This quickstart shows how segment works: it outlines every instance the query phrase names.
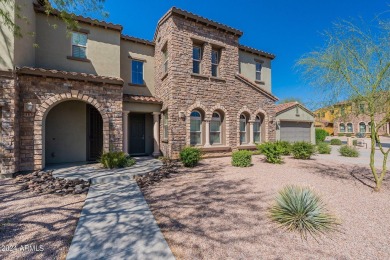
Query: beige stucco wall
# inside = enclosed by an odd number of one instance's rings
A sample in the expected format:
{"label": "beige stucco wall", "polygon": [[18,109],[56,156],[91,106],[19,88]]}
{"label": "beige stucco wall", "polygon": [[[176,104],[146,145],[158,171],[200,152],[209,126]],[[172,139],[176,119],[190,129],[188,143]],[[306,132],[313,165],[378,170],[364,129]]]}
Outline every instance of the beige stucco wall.
{"label": "beige stucco wall", "polygon": [[55,163],[75,162],[80,161],[86,161],[87,152],[86,151],[86,103],[79,101],[66,101],[57,105],[50,110],[46,118],[45,125],[45,152],[46,164]]}
{"label": "beige stucco wall", "polygon": [[[121,52],[120,57],[121,73],[121,77],[124,81],[124,94],[142,95],[149,96],[154,96],[155,92],[154,81],[154,47],[152,46],[125,40],[121,40]],[[134,85],[131,84],[131,63],[132,59],[144,61],[144,86]]]}
{"label": "beige stucco wall", "polygon": [[[293,121],[310,122],[312,123],[311,128],[311,141],[314,145],[315,143],[315,133],[314,120],[314,116],[313,116],[304,110],[302,108],[298,107],[298,113],[297,112],[295,107],[292,108],[282,113],[277,115],[276,117],[276,121],[278,122],[283,121]],[[280,130],[278,127],[276,130],[276,140],[280,140]],[[297,114],[299,115],[298,117]]]}
{"label": "beige stucco wall", "polygon": [[256,60],[263,61],[261,75],[261,82],[256,82],[257,85],[262,88],[269,92],[272,92],[271,79],[271,60],[260,56],[239,50],[239,63],[240,73],[245,77],[254,82],[256,81]]}
{"label": "beige stucco wall", "polygon": [[[37,14],[36,19],[37,34],[36,38],[39,46],[36,50],[36,66],[46,68],[62,70],[88,73],[106,76],[120,77],[120,32],[95,26],[91,26],[80,22],[80,27],[89,31],[87,45],[87,58],[92,62],[84,62],[67,59],[71,54],[71,38],[67,31],[64,23],[52,16],[49,17],[43,14]],[[57,24],[56,30],[49,25]]]}
{"label": "beige stucco wall", "polygon": [[[14,37],[12,31],[8,28],[2,23],[0,23],[0,70],[10,70],[13,68],[14,58]],[[10,11],[12,16],[12,19],[14,19],[14,13],[13,11],[14,1],[10,1],[10,4],[7,4],[3,2],[5,1],[0,1],[0,9],[6,11]]]}

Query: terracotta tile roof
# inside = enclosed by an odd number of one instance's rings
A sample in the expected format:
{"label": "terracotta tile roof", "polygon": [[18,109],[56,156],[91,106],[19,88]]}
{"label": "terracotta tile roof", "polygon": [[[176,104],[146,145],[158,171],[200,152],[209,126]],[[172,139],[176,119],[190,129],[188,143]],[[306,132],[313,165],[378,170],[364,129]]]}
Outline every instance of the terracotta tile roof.
{"label": "terracotta tile roof", "polygon": [[257,54],[261,56],[268,57],[266,58],[274,59],[276,56],[273,54],[266,52],[250,47],[243,45],[240,44],[239,47],[240,50],[252,53]]}
{"label": "terracotta tile roof", "polygon": [[141,44],[149,45],[154,47],[155,45],[155,43],[154,42],[139,38],[138,38],[131,36],[122,34],[121,37],[122,39],[138,43],[143,43]]}
{"label": "terracotta tile roof", "polygon": [[[75,15],[74,18],[77,21],[93,25],[111,29],[119,31],[122,31],[123,27],[121,25],[103,21],[95,19],[89,17],[85,17],[80,15]],[[46,14],[45,9],[42,5],[35,3],[33,3],[35,12],[42,13]],[[57,10],[52,10],[54,11],[51,11],[50,15],[59,16],[60,14],[61,13]]]}
{"label": "terracotta tile roof", "polygon": [[235,35],[242,36],[243,32],[239,30],[226,25],[220,23],[201,16],[195,14],[178,8],[176,7],[172,7],[158,22],[156,32],[158,31],[158,27],[172,15],[174,14],[187,18],[194,20],[207,26],[212,26],[216,28],[227,32]]}
{"label": "terracotta tile roof", "polygon": [[121,78],[106,76],[101,76],[93,74],[82,73],[80,72],[72,72],[59,70],[39,68],[29,67],[26,66],[24,67],[17,68],[17,73],[20,74],[38,75],[45,76],[49,76],[59,78],[66,78],[82,80],[95,81],[117,84],[123,85],[123,81]]}
{"label": "terracotta tile roof", "polygon": [[152,103],[161,104],[162,102],[160,99],[152,96],[133,95],[128,94],[124,94],[123,96],[123,100],[126,101],[134,102],[147,103]]}
{"label": "terracotta tile roof", "polygon": [[278,99],[278,98],[269,92],[260,87],[256,84],[242,75],[238,73],[236,74],[236,78],[237,78],[245,83],[249,85],[263,94],[275,101],[279,100]]}
{"label": "terracotta tile roof", "polygon": [[276,113],[280,113],[279,112],[287,110],[297,105],[298,104],[300,103],[297,102],[287,102],[289,103],[285,103],[276,105],[275,109]]}

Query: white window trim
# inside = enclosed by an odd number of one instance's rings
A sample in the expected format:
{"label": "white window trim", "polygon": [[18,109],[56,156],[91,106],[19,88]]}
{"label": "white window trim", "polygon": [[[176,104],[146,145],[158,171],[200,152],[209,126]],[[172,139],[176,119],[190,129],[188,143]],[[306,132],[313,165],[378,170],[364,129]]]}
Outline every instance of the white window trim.
{"label": "white window trim", "polygon": [[168,139],[168,113],[167,111],[163,113],[163,139],[166,140]]}
{"label": "white window trim", "polygon": [[[239,124],[239,130],[240,134],[239,138],[240,140],[240,144],[245,144],[249,143],[247,141],[247,119],[245,115],[243,114],[240,115]],[[244,121],[245,123],[245,131],[241,131],[241,122]],[[244,142],[241,142],[241,133],[245,133],[245,138]],[[241,117],[242,116],[246,119],[241,119]]]}
{"label": "white window trim", "polygon": [[[144,82],[145,78],[144,80],[145,70],[145,61],[144,61],[137,59],[131,59],[131,63],[130,78],[130,83],[134,85],[144,85]],[[133,80],[132,75],[133,77],[133,67],[132,62],[134,61],[141,62],[142,64],[142,82],[143,82],[142,84],[134,83]]]}
{"label": "white window trim", "polygon": [[[190,116],[190,121],[194,119],[195,120],[199,120],[200,122],[200,131],[191,131],[191,127],[190,130],[190,144],[194,146],[201,146],[203,144],[202,129],[202,114],[201,112],[197,110],[193,110],[192,112],[191,110],[191,115],[194,112],[198,112],[200,116],[201,117],[196,117]],[[200,143],[198,144],[192,144],[191,141],[191,133],[200,133]]]}
{"label": "white window trim", "polygon": [[253,131],[253,134],[254,136],[253,137],[255,141],[255,133],[259,133],[259,142],[263,141],[261,139],[261,129],[262,121],[260,117],[261,116],[256,116],[255,121],[254,123],[257,124],[259,124],[258,131]]}
{"label": "white window trim", "polygon": [[210,134],[213,133],[219,133],[219,138],[220,142],[218,143],[213,143],[212,145],[216,144],[217,145],[223,144],[222,143],[222,119],[221,114],[217,112],[213,112],[213,114],[215,113],[219,115],[219,118],[216,118],[212,116],[211,122],[212,121],[216,121],[220,123],[219,126],[219,131],[211,131],[211,127],[210,130]]}
{"label": "white window trim", "polygon": [[[260,62],[256,61],[255,68],[255,80],[257,81],[261,81],[262,75],[261,70],[262,72],[262,66],[263,68],[262,62]],[[259,64],[260,66],[260,70],[257,69],[257,65]],[[259,77],[258,79],[257,76],[258,72],[260,76]]]}
{"label": "white window trim", "polygon": [[199,62],[199,71],[198,73],[194,72],[194,66],[192,69],[192,73],[197,74],[201,74],[202,70],[202,47],[198,45],[193,45],[193,49],[192,50],[195,48],[199,48],[199,60],[195,59],[193,55],[192,56],[192,60],[195,61]]}
{"label": "white window trim", "polygon": [[[70,44],[71,44],[71,48],[70,52],[71,50],[70,56],[74,58],[85,59],[87,59],[88,55],[87,54],[88,35],[88,33],[79,32],[75,31],[72,31],[71,39]],[[85,47],[84,45],[77,44],[73,44],[73,35],[75,34],[82,34],[86,35],[87,39]],[[73,46],[77,46],[80,47],[85,48],[85,57],[79,57],[73,56]]]}

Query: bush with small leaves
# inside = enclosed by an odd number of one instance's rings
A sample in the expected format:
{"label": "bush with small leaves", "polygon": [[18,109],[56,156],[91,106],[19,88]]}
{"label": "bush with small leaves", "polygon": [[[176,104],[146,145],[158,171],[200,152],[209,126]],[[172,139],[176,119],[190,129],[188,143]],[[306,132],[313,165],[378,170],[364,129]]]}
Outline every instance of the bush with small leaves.
{"label": "bush with small leaves", "polygon": [[334,138],[336,139],[331,139],[330,144],[333,145],[342,145],[342,141],[340,139]]}
{"label": "bush with small leaves", "polygon": [[327,136],[329,135],[327,131],[323,129],[316,128],[315,131],[315,136],[317,145],[318,144],[325,141],[326,137]]}
{"label": "bush with small leaves", "polygon": [[358,143],[357,140],[353,140],[353,146],[357,146]]}
{"label": "bush with small leaves", "polygon": [[295,159],[310,159],[312,155],[314,155],[316,150],[314,145],[308,142],[304,142],[295,142],[292,146],[292,151],[291,149],[292,154]]}
{"label": "bush with small leaves", "polygon": [[360,153],[359,152],[355,147],[351,147],[346,145],[339,147],[339,151],[340,155],[344,156],[345,157],[359,157]]}
{"label": "bush with small leaves", "polygon": [[310,188],[294,186],[285,186],[279,193],[274,204],[270,209],[270,218],[284,228],[290,231],[297,232],[300,234],[302,239],[307,239],[308,235],[310,235],[316,239],[316,237],[329,231],[337,230],[339,224],[337,220],[333,215],[329,213],[322,199]]}
{"label": "bush with small leaves", "polygon": [[319,154],[330,154],[332,149],[330,145],[328,143],[322,142],[317,145],[317,150]]}
{"label": "bush with small leaves", "polygon": [[251,166],[252,160],[252,153],[251,151],[243,150],[239,150],[241,151],[236,151],[232,153],[232,160],[231,162],[233,166],[240,167],[247,167]]}
{"label": "bush with small leaves", "polygon": [[281,157],[284,150],[283,149],[281,146],[274,142],[266,142],[259,146],[258,148],[261,152],[263,154],[266,156],[266,161],[270,163],[277,164],[279,164],[283,162]]}
{"label": "bush with small leaves", "polygon": [[99,160],[99,162],[104,166],[102,167],[112,169],[115,168],[121,168],[133,166],[136,162],[134,158],[132,158],[127,154],[121,151],[111,151],[113,152],[109,152],[103,153]]}
{"label": "bush with small leaves", "polygon": [[343,133],[339,133],[338,136],[341,137],[345,136],[345,134]]}
{"label": "bush with small leaves", "polygon": [[199,148],[193,147],[187,147],[183,149],[182,149],[179,155],[180,157],[180,159],[185,167],[195,167],[200,160],[201,158],[201,152]]}
{"label": "bush with small leaves", "polygon": [[353,135],[351,133],[347,133],[346,136],[347,137],[351,137]]}
{"label": "bush with small leaves", "polygon": [[291,150],[292,146],[290,142],[286,141],[277,141],[276,144],[277,145],[280,147],[282,155],[286,155],[286,156],[291,154]]}

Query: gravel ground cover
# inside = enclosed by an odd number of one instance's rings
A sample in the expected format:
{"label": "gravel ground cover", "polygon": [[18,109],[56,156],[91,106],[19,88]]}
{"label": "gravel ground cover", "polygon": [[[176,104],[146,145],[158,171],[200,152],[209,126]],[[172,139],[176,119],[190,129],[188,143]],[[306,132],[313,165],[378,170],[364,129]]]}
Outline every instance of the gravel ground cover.
{"label": "gravel ground cover", "polygon": [[65,259],[67,251],[70,245],[86,195],[82,194],[61,196],[53,194],[38,194],[21,190],[21,186],[15,183],[15,179],[5,179],[0,181],[0,259]]}
{"label": "gravel ground cover", "polygon": [[[357,164],[340,164],[315,156],[314,159],[305,161],[286,158],[283,165],[275,165],[264,163],[262,155],[253,157],[253,166],[248,168],[238,168],[230,166],[230,158],[204,159],[200,165],[192,169],[180,168],[179,173],[143,189],[144,194],[155,217],[174,255],[179,259],[390,259],[390,181],[385,180],[381,193],[373,192],[373,181],[370,171],[364,166]],[[313,187],[322,196],[328,208],[341,222],[340,232],[336,232],[320,238],[319,243],[311,238],[307,241],[302,241],[299,235],[281,230],[269,220],[267,211],[278,191],[289,183]]]}

